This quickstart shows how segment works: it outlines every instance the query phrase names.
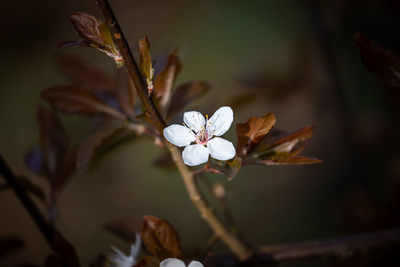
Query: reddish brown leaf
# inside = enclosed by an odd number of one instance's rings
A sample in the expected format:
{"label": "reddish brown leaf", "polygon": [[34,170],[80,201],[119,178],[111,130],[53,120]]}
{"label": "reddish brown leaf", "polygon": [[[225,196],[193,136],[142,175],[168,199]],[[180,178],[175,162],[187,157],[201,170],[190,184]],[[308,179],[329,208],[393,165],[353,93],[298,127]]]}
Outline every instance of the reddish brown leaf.
{"label": "reddish brown leaf", "polygon": [[52,267],[56,266],[69,267],[79,267],[80,263],[78,257],[74,248],[59,232],[55,233],[53,238],[54,248],[54,253],[49,256],[46,260],[45,267]]}
{"label": "reddish brown leaf", "polygon": [[182,109],[188,104],[192,101],[202,96],[208,92],[211,88],[207,82],[201,81],[196,81],[194,82],[188,82],[183,84],[176,89],[174,93],[170,102],[167,114],[167,118],[170,118]]}
{"label": "reddish brown leaf", "polygon": [[58,169],[58,170],[53,182],[53,189],[54,189],[56,193],[61,191],[64,187],[69,181],[73,174],[76,170],[76,156],[77,150],[78,149],[74,148],[73,149],[69,151],[64,160]]}
{"label": "reddish brown leaf", "polygon": [[[88,14],[79,12],[73,14],[69,17],[73,25],[78,33],[90,46],[94,47],[103,52],[114,59],[118,67],[121,67],[123,64],[123,60],[119,52],[114,43],[110,30],[107,25],[100,20]],[[65,43],[65,42],[60,44],[64,46],[79,44],[79,42],[75,42]],[[86,46],[86,42],[82,43]]]}
{"label": "reddish brown leaf", "polygon": [[148,215],[143,218],[141,230],[141,235],[143,242],[150,253],[160,258],[166,258],[170,257],[177,258],[182,258],[182,253],[180,245],[179,237],[175,229],[170,223],[165,220],[159,219],[153,216]]}
{"label": "reddish brown leaf", "polygon": [[251,153],[255,146],[261,142],[262,140],[269,132],[274,125],[276,121],[274,114],[270,113],[261,117],[252,117],[248,119],[245,123],[241,123],[237,124],[236,130],[238,141],[237,147],[237,151],[238,155],[244,158],[250,153]]}
{"label": "reddish brown leaf", "polygon": [[118,87],[117,94],[118,101],[121,108],[127,115],[134,116],[135,106],[135,99],[136,89],[125,68],[121,68],[118,73],[117,82],[118,80],[117,87]]}
{"label": "reddish brown leaf", "polygon": [[42,92],[41,97],[48,102],[62,111],[66,113],[72,114],[93,115],[104,115],[113,117],[121,119],[125,119],[125,115],[113,108],[109,106],[104,102],[99,99],[95,94],[89,91],[78,88],[75,86],[55,86],[46,89]]}
{"label": "reddish brown leaf", "polygon": [[62,72],[66,74],[71,81],[82,89],[86,89],[92,91],[96,93],[108,91],[115,92],[116,90],[116,83],[113,78],[108,75],[100,68],[96,66],[91,64],[87,61],[76,55],[68,54],[66,55],[59,55],[56,57],[56,61],[60,68]]}
{"label": "reddish brown leaf", "polygon": [[128,217],[111,222],[104,225],[105,230],[112,233],[116,235],[125,241],[129,243],[134,243],[134,242],[136,238],[136,234],[140,232],[140,221],[135,218],[129,217]]}
{"label": "reddish brown leaf", "polygon": [[76,161],[76,165],[79,170],[86,170],[90,163],[94,155],[96,150],[106,142],[115,134],[125,127],[121,123],[113,123],[99,130],[88,137],[81,143],[79,145],[77,150]]}
{"label": "reddish brown leaf", "polygon": [[139,40],[138,50],[139,54],[139,61],[142,73],[146,78],[147,83],[148,87],[148,96],[150,96],[153,89],[153,85],[152,81],[154,73],[154,68],[153,70],[150,52],[150,43],[146,35],[143,39]]}
{"label": "reddish brown leaf", "polygon": [[236,156],[236,157],[230,160],[226,161],[222,161],[217,164],[210,163],[210,164],[206,169],[207,172],[221,174],[227,176],[228,180],[232,180],[239,172],[241,168],[242,164],[242,160],[240,157]]}
{"label": "reddish brown leaf", "polygon": [[182,68],[182,64],[178,56],[178,51],[176,48],[169,56],[166,64],[163,69],[156,77],[154,87],[155,87],[154,92],[156,98],[158,99],[160,108],[161,110],[165,111],[167,105],[171,97],[172,88],[177,76]]}
{"label": "reddish brown leaf", "polygon": [[81,12],[77,12],[70,15],[70,19],[73,25],[78,33],[80,37],[102,48],[107,47],[107,44],[103,38],[102,33],[101,27],[103,23],[102,21],[86,13]]}
{"label": "reddish brown leaf", "polygon": [[264,160],[259,160],[254,163],[254,164],[267,165],[300,165],[311,164],[322,163],[323,161],[316,158],[311,157],[299,156],[296,156],[292,157],[280,157]]}
{"label": "reddish brown leaf", "polygon": [[69,144],[68,138],[65,134],[62,124],[60,120],[53,111],[49,109],[42,106],[39,106],[37,110],[37,117],[39,124],[39,141],[42,153],[43,153],[43,161],[45,173],[48,178],[52,178],[55,174],[59,167],[62,163],[66,155]]}
{"label": "reddish brown leaf", "polygon": [[282,133],[274,135],[269,135],[259,144],[254,152],[254,157],[262,158],[268,156],[281,155],[285,154],[287,155],[294,156],[300,153],[303,149],[311,137],[314,129],[313,125],[308,125],[296,131],[288,133]]}
{"label": "reddish brown leaf", "polygon": [[391,86],[400,86],[400,60],[398,56],[394,54],[390,51],[383,48],[377,45],[359,33],[354,36],[354,42],[358,49],[363,62],[366,68],[380,78],[386,85]]}

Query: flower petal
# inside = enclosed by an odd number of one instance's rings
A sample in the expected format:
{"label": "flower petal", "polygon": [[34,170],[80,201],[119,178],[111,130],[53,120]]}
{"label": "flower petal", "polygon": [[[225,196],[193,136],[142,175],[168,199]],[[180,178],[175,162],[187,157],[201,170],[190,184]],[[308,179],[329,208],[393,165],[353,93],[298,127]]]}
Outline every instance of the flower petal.
{"label": "flower petal", "polygon": [[190,145],[185,148],[182,153],[182,156],[185,164],[191,166],[195,166],[204,163],[208,161],[209,154],[209,150],[203,145],[199,144],[193,144],[195,145]]}
{"label": "flower petal", "polygon": [[204,267],[202,263],[198,261],[191,261],[189,265],[187,266],[190,267]]}
{"label": "flower petal", "polygon": [[203,115],[199,112],[195,111],[184,112],[183,118],[184,122],[189,128],[197,133],[204,129],[205,125],[205,119]]}
{"label": "flower petal", "polygon": [[196,137],[194,133],[188,128],[184,126],[176,124],[174,124],[164,128],[163,133],[165,138],[171,143],[179,147],[186,146],[190,144],[192,142],[196,140]]}
{"label": "flower petal", "polygon": [[228,160],[233,158],[236,154],[235,148],[231,142],[219,137],[216,137],[208,141],[208,149],[211,155],[214,159],[221,160]]}
{"label": "flower petal", "polygon": [[135,237],[135,243],[131,245],[131,249],[130,256],[131,256],[135,259],[137,258],[140,251],[141,245],[141,238],[139,234],[136,234]]}
{"label": "flower petal", "polygon": [[186,266],[184,262],[178,259],[174,258],[168,258],[161,261],[161,262],[159,266],[162,267],[184,267]]}
{"label": "flower petal", "polygon": [[219,108],[212,116],[208,121],[207,126],[208,135],[211,136],[220,136],[224,134],[230,127],[232,123],[233,119],[233,112],[231,108],[227,106],[226,106]]}

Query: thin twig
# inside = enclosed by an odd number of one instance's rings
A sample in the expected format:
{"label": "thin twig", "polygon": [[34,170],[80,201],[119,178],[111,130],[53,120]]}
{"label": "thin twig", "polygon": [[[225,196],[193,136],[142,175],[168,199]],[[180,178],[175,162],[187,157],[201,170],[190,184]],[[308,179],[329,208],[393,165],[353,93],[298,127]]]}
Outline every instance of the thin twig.
{"label": "thin twig", "polygon": [[[184,163],[182,159],[181,153],[178,148],[165,141],[167,147],[170,152],[177,167],[180,172],[187,190],[191,199],[200,213],[203,219],[208,223],[215,233],[230,249],[242,261],[248,259],[252,254],[250,250],[230,232],[226,228],[213,212],[211,208],[207,204],[197,187],[193,174],[190,170]],[[106,22],[112,33],[115,42],[123,58],[125,65],[136,88],[137,92],[145,107],[159,131],[162,132],[166,125],[152,99],[148,97],[147,87],[134,58],[118,22],[107,0],[97,0],[97,4],[101,10]]]}
{"label": "thin twig", "polygon": [[[400,245],[400,227],[389,230],[357,235],[344,237],[336,239],[316,241],[289,244],[274,246],[262,246],[254,256],[253,260],[255,264],[264,264],[313,258],[320,258],[329,256],[342,258],[350,256],[357,252],[363,252],[374,249],[388,247],[396,245]],[[216,255],[213,261],[216,266],[223,266],[223,262],[231,262],[232,256],[227,254],[223,255]]]}
{"label": "thin twig", "polygon": [[49,246],[54,250],[53,237],[55,232],[55,228],[47,222],[42,214],[33,202],[29,195],[21,185],[14,174],[11,169],[4,160],[0,154],[0,174],[4,177],[8,184],[12,189],[20,200],[27,211],[34,221],[46,240]]}

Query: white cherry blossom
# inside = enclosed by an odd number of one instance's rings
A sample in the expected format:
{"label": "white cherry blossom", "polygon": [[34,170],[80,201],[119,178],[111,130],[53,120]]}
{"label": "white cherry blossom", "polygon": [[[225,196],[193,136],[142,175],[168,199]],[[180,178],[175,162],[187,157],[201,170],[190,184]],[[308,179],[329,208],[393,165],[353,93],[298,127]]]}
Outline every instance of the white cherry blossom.
{"label": "white cherry blossom", "polygon": [[111,247],[113,251],[112,252],[109,256],[110,265],[108,266],[113,267],[131,267],[135,265],[136,263],[137,258],[140,251],[141,243],[141,239],[139,234],[136,234],[135,243],[131,245],[131,247],[130,254],[126,255],[120,250],[117,248],[113,246]]}
{"label": "white cherry blossom", "polygon": [[[162,267],[186,267],[185,263],[182,261],[178,259],[174,258],[167,258],[162,261],[159,266]],[[189,267],[203,267],[203,265],[201,262],[197,261],[191,261],[188,266]]]}
{"label": "white cherry blossom", "polygon": [[228,160],[233,158],[236,153],[235,149],[232,143],[224,139],[219,137],[228,131],[233,121],[233,112],[231,108],[227,106],[219,108],[208,120],[208,116],[204,117],[200,112],[194,111],[185,112],[183,116],[183,125],[174,124],[167,127],[163,130],[164,137],[171,143],[179,147],[185,147],[182,153],[182,156],[185,163],[190,166],[195,166],[207,162],[210,154],[214,159],[221,160]]}

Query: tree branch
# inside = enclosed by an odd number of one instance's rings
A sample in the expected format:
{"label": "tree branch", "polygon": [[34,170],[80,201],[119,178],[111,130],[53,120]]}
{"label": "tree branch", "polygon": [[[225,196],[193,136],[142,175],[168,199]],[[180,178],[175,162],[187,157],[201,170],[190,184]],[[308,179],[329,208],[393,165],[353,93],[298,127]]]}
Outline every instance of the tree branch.
{"label": "tree branch", "polygon": [[[253,253],[228,230],[216,216],[208,205],[198,189],[196,184],[194,175],[184,163],[182,159],[181,153],[178,148],[169,143],[164,140],[167,148],[168,148],[177,167],[180,172],[187,190],[191,199],[203,218],[208,223],[215,233],[230,249],[242,261],[248,259]],[[138,94],[159,131],[162,132],[166,125],[157,108],[152,100],[148,95],[146,84],[141,74],[119,24],[107,0],[97,0],[97,3],[110,29],[115,42],[123,58],[124,63],[135,86]]]}
{"label": "tree branch", "polygon": [[4,177],[8,184],[16,194],[19,199],[22,203],[24,207],[32,218],[43,235],[47,242],[50,247],[54,250],[53,238],[55,231],[54,227],[48,223],[34,203],[28,194],[21,185],[14,174],[10,168],[4,160],[0,154],[0,174]]}
{"label": "tree branch", "polygon": [[[320,258],[329,256],[342,258],[351,255],[356,252],[362,252],[368,250],[387,247],[395,245],[400,245],[400,227],[389,230],[381,231],[358,235],[344,237],[336,239],[316,241],[289,244],[274,246],[266,246],[260,247],[252,260],[257,264],[264,264],[298,260],[313,258]],[[225,262],[231,262],[232,256],[227,254],[223,255],[216,255],[213,262],[216,266],[223,266]]]}

